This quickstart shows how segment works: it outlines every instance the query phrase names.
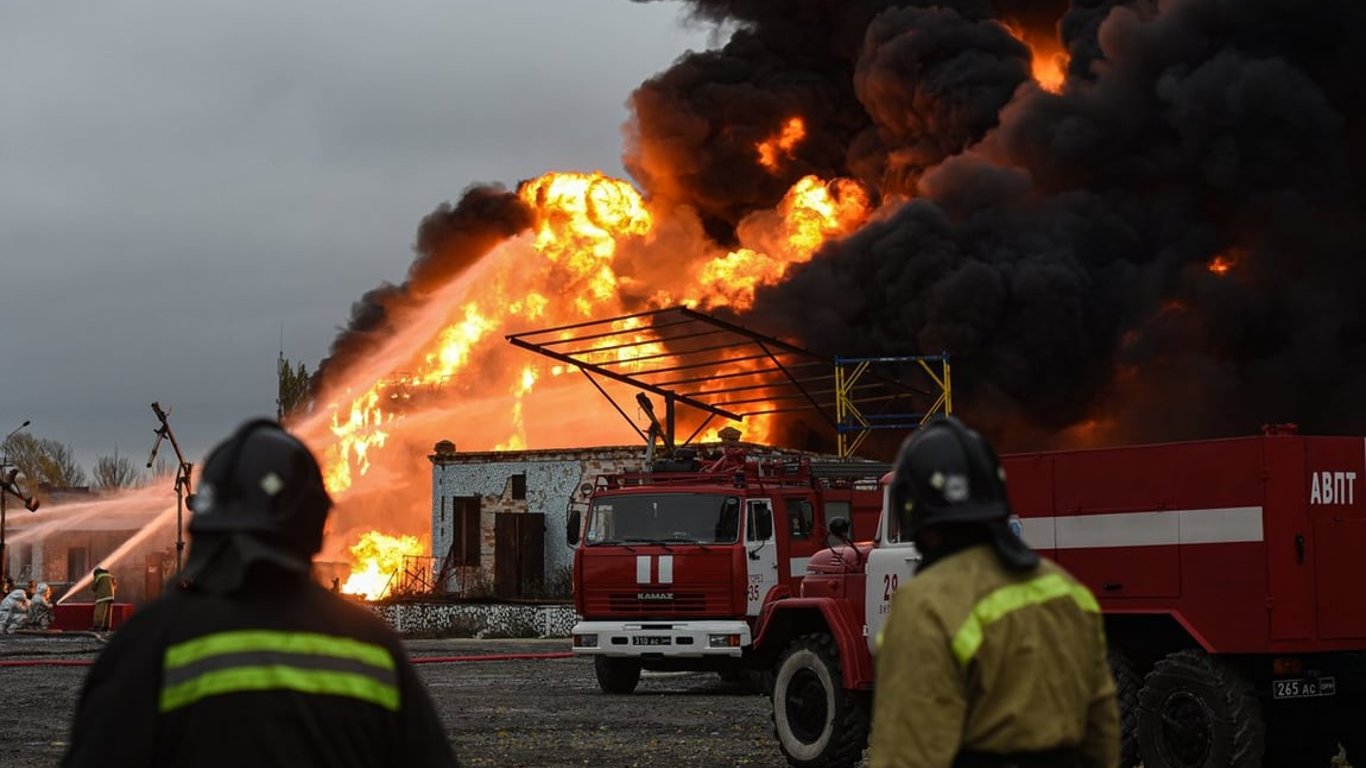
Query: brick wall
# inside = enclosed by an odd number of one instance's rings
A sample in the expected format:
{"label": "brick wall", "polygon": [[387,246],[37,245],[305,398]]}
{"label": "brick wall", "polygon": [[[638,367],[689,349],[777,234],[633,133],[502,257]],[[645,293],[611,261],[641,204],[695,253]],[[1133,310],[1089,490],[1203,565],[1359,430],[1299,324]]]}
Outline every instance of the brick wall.
{"label": "brick wall", "polygon": [[[437,454],[433,456],[432,554],[440,561],[451,547],[454,532],[450,501],[456,497],[478,496],[480,500],[480,578],[493,581],[495,548],[495,515],[499,513],[539,513],[545,515],[545,573],[547,581],[553,581],[557,573],[569,569],[572,563],[572,549],[566,541],[568,512],[571,501],[586,502],[588,495],[581,488],[593,485],[598,475],[640,469],[643,462],[643,449],[639,447],[602,447],[570,450]],[[513,499],[512,477],[519,474],[526,476],[526,499]],[[447,588],[458,592],[462,586],[451,582]]]}

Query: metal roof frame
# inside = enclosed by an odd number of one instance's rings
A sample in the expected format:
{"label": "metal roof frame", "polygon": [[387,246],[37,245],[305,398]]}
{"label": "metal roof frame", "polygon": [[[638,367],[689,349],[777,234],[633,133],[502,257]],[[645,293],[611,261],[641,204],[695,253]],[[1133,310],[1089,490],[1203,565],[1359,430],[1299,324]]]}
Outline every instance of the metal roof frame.
{"label": "metal roof frame", "polygon": [[[892,411],[904,414],[907,403],[936,399],[935,386],[922,388],[886,375],[860,369],[860,376],[847,377],[841,368],[852,360],[827,357],[687,307],[678,306],[517,333],[505,337],[512,344],[581,370],[646,442],[653,443],[656,429],[670,451],[675,447],[676,408],[682,404],[708,416],[682,444],[689,444],[715,416],[741,422],[747,416],[812,411],[838,434],[843,452],[850,413],[858,414],[861,429],[877,428],[875,414]],[[616,381],[639,390],[636,400],[654,422],[649,433],[640,429],[597,379]],[[645,393],[664,399],[664,423],[660,424]],[[936,404],[945,401],[941,393]]]}

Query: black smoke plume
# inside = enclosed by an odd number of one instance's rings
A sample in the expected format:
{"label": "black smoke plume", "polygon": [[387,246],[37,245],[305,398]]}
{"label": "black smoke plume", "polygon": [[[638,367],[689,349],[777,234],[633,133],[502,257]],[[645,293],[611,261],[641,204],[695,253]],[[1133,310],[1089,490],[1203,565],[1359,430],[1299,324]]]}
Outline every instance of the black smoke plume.
{"label": "black smoke plume", "polygon": [[466,190],[457,204],[442,203],[419,223],[414,249],[416,257],[409,267],[406,280],[400,285],[385,283],[363,295],[352,307],[350,320],[333,341],[327,358],[321,361],[312,381],[315,394],[346,370],[348,366],[396,332],[391,318],[396,310],[419,303],[433,290],[458,276],[501,242],[532,226],[532,212],[515,194],[495,185],[474,185]]}
{"label": "black smoke plume", "polygon": [[1366,431],[1366,324],[1360,286],[1366,278],[1366,190],[1363,185],[1364,87],[1365,57],[1355,38],[1366,19],[1366,7],[1356,1],[1312,4],[1189,0],[1162,5],[1077,2],[1062,16],[1060,30],[1071,51],[1071,78],[1061,95],[1016,85],[987,131],[971,111],[994,64],[1001,89],[1019,82],[1018,72],[973,50],[974,37],[949,40],[928,11],[889,11],[872,20],[865,43],[865,60],[891,35],[879,28],[891,23],[922,49],[953,45],[981,66],[960,90],[938,89],[936,106],[968,131],[921,129],[913,93],[927,83],[912,72],[883,96],[860,90],[870,116],[883,111],[906,122],[902,135],[928,143],[931,163],[915,176],[915,197],[845,241],[832,244],[787,282],[761,292],[748,322],[783,329],[812,347],[839,354],[918,354],[948,351],[954,356],[959,411],[993,431],[1007,448],[1080,440],[1077,425],[1092,424],[1091,440],[1159,440],[1255,432],[1262,423],[1290,421],[1316,433]]}
{"label": "black smoke plume", "polygon": [[[1366,101],[1366,4],[1356,0],[1071,0],[691,0],[690,13],[733,32],[722,48],[685,54],[633,93],[624,162],[661,217],[675,207],[695,211],[712,241],[728,246],[745,215],[772,208],[805,173],[858,178],[884,206],[862,231],[826,247],[782,284],[761,290],[744,324],[831,355],[906,355],[949,352],[954,359],[956,410],[995,436],[1006,450],[1081,441],[1161,440],[1254,432],[1262,423],[1292,421],[1313,432],[1366,431],[1366,319]],[[332,368],[388,333],[392,308],[412,300],[530,222],[528,212],[507,192],[482,191],[425,220],[409,281],[366,294],[333,349]],[[1039,38],[1054,41],[1068,52],[1067,79],[1060,93],[1045,92],[1030,77],[1030,48]],[[774,170],[757,163],[756,146],[800,115],[807,135]]]}

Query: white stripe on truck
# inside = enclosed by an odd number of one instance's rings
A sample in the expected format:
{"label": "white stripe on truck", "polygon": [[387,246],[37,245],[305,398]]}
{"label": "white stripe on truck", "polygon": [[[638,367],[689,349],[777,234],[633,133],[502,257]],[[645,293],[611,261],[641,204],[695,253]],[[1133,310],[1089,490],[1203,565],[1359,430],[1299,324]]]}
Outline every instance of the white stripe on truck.
{"label": "white stripe on truck", "polygon": [[1249,542],[1263,541],[1262,507],[1236,507],[1228,508],[1153,511],[1047,517],[1021,517],[1024,540],[1036,549],[1078,549],[1112,547],[1130,547]]}

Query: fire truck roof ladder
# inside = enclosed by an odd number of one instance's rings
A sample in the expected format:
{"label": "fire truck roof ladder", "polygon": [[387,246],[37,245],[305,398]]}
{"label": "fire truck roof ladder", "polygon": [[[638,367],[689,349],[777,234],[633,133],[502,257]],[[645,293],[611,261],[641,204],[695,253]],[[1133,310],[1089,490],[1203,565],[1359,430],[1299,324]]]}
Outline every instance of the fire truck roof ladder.
{"label": "fire truck roof ladder", "polygon": [[[851,458],[869,429],[914,428],[932,413],[949,410],[948,355],[898,358],[830,358],[686,307],[673,307],[508,335],[508,342],[580,370],[649,445],[661,438],[667,451],[690,444],[716,416],[738,422],[749,416],[807,411],[817,414],[837,435],[841,457]],[[636,397],[651,423],[648,432],[638,426],[599,379],[620,383],[639,390]],[[693,408],[707,415],[685,440],[676,439],[678,405]],[[663,400],[662,419],[641,402],[647,393]],[[903,413],[915,402],[935,401],[924,413]],[[919,363],[911,378],[903,378],[897,364]],[[845,435],[856,432],[860,435],[851,440]],[[918,381],[928,374],[929,384]]]}

